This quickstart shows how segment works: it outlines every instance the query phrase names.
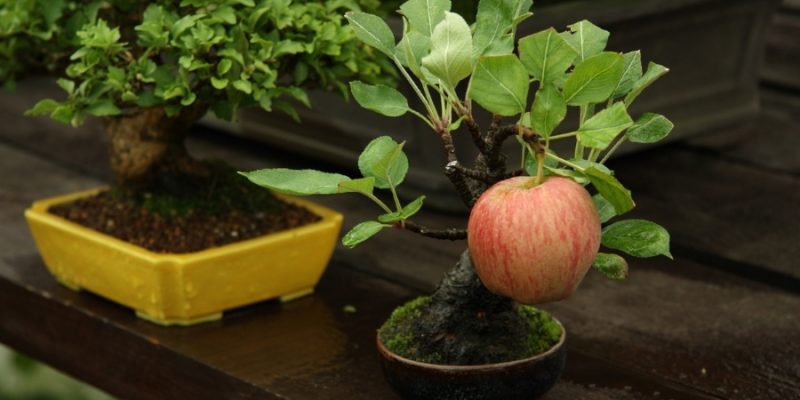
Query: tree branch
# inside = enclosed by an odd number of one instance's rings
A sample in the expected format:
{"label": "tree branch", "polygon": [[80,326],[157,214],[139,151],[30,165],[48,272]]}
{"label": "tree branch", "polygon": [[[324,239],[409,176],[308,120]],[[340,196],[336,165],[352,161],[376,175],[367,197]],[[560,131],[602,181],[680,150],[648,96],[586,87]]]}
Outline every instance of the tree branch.
{"label": "tree branch", "polygon": [[402,224],[398,222],[394,226],[400,228],[431,238],[449,240],[453,241],[458,240],[463,240],[467,239],[467,230],[465,229],[452,228],[442,229],[433,229],[419,225],[411,221],[407,220]]}
{"label": "tree branch", "polygon": [[466,181],[465,176],[456,169],[449,166],[454,165],[458,165],[460,164],[458,160],[453,142],[452,136],[448,130],[445,128],[438,131],[443,144],[448,162],[444,173],[455,187],[459,195],[466,206],[471,209],[477,198]]}

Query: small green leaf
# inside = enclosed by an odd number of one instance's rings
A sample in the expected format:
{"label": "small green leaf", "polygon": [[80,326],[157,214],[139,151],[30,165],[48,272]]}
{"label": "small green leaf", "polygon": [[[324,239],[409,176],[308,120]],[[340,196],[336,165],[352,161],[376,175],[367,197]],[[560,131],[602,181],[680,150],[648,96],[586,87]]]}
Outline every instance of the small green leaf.
{"label": "small green leaf", "polygon": [[599,103],[608,99],[614,90],[624,71],[624,59],[622,55],[616,53],[606,52],[587,59],[576,66],[565,82],[563,92],[566,102],[571,105],[584,105],[592,103]]}
{"label": "small green leaf", "polygon": [[500,55],[512,53],[514,47],[514,37],[515,26],[528,16],[532,4],[532,0],[481,0],[478,4],[474,27],[473,44],[473,60],[485,55]]}
{"label": "small green leaf", "polygon": [[635,84],[643,76],[643,71],[641,61],[641,52],[637,50],[637,51],[630,52],[623,55],[625,64],[623,75],[617,85],[612,94],[611,98],[618,98],[627,94],[632,90]]}
{"label": "small green leaf", "polygon": [[535,132],[544,138],[548,138],[554,130],[564,119],[567,113],[567,106],[561,93],[555,86],[549,84],[540,88],[536,95],[531,112],[531,124]]}
{"label": "small green leaf", "polygon": [[366,44],[380,51],[390,57],[392,57],[395,46],[395,39],[391,30],[385,21],[378,16],[362,12],[347,12],[346,17],[358,38]]}
{"label": "small green leaf", "polygon": [[625,98],[625,104],[629,106],[644,90],[664,75],[669,72],[669,69],[656,63],[650,62],[650,63],[646,72],[634,85],[632,89]]}
{"label": "small green leaf", "polygon": [[434,29],[445,17],[445,12],[450,11],[451,7],[451,0],[409,0],[400,5],[400,13],[406,17],[412,30],[420,33],[427,37],[432,36]]}
{"label": "small green leaf", "polygon": [[603,150],[608,147],[618,134],[633,125],[633,121],[628,114],[624,103],[619,102],[608,108],[603,110],[585,122],[578,130],[578,139],[581,144],[587,147]]}
{"label": "small green leaf", "polygon": [[366,177],[364,178],[354,179],[341,182],[338,187],[338,193],[351,193],[372,194],[374,189],[375,179],[374,177]]}
{"label": "small green leaf", "polygon": [[359,157],[358,162],[358,167],[364,177],[371,176],[375,178],[375,187],[383,189],[387,189],[392,186],[398,186],[404,179],[408,170],[408,159],[406,155],[402,150],[403,144],[399,144],[391,138],[387,136],[382,136],[371,141],[366,147]]}
{"label": "small green leaf", "polygon": [[572,179],[577,183],[582,185],[586,185],[590,182],[586,175],[578,171],[572,169],[560,168],[545,166],[545,170],[547,171],[547,175],[555,175],[564,177]]}
{"label": "small green leaf", "polygon": [[622,280],[628,277],[628,265],[624,258],[616,254],[598,253],[592,265],[609,278],[615,280]]}
{"label": "small green leaf", "polygon": [[626,135],[631,142],[638,143],[654,143],[659,141],[666,137],[671,132],[674,127],[672,122],[662,115],[651,113],[647,113],[640,117],[636,122],[628,131]]}
{"label": "small green leaf", "polygon": [[472,34],[469,26],[461,16],[455,13],[446,12],[445,17],[435,28],[431,36],[431,53],[422,59],[422,65],[451,88],[455,88],[458,83],[472,73]]}
{"label": "small green leaf", "polygon": [[398,117],[406,114],[409,110],[409,106],[407,100],[404,95],[395,89],[384,85],[370,85],[359,81],[350,82],[351,91],[355,99],[362,107],[390,117]]}
{"label": "small green leaf", "polygon": [[251,94],[252,92],[252,85],[250,81],[244,80],[237,80],[232,83],[233,87],[240,91],[245,93],[247,94]]}
{"label": "small green leaf", "polygon": [[644,220],[633,219],[614,223],[603,229],[602,234],[602,245],[609,248],[621,251],[633,256],[644,258],[662,255],[672,259],[670,251],[670,236],[666,229],[655,223]]}
{"label": "small green leaf", "polygon": [[57,80],[57,85],[67,92],[68,95],[72,95],[74,93],[75,83],[74,81],[66,79],[61,78]]}
{"label": "small green leaf", "polygon": [[384,214],[378,217],[378,221],[382,223],[392,223],[408,219],[419,212],[422,206],[426,196],[420,196],[405,206],[399,211],[391,213]]}
{"label": "small green leaf", "polygon": [[422,58],[430,52],[431,42],[430,38],[416,31],[410,31],[405,33],[404,37],[400,41],[395,49],[395,55],[403,66],[407,67],[419,78],[425,78],[420,68],[421,66]]}
{"label": "small green leaf", "polygon": [[600,194],[595,194],[592,198],[600,219],[601,224],[605,223],[617,215],[613,205]]}
{"label": "small green leaf", "polygon": [[550,29],[528,36],[519,40],[519,47],[520,59],[532,76],[541,82],[543,86],[547,84],[556,82],[572,64],[578,54],[552,27]]}
{"label": "small green leaf", "polygon": [[563,33],[562,36],[578,53],[578,61],[583,61],[602,52],[606,47],[610,35],[608,31],[603,30],[585,19],[581,21],[569,26],[570,32]]}
{"label": "small green leaf", "polygon": [[353,248],[359,244],[380,232],[383,229],[388,226],[375,221],[366,221],[357,225],[344,236],[342,240],[343,245],[348,248]]}
{"label": "small green leaf", "polygon": [[52,113],[61,104],[51,99],[43,99],[35,104],[34,107],[26,111],[25,114],[27,116],[35,116],[48,115]]}
{"label": "small green leaf", "polygon": [[210,80],[211,83],[214,88],[220,90],[225,89],[228,85],[229,82],[228,79],[220,79],[215,77],[211,77]]}
{"label": "small green leaf", "polygon": [[351,180],[346,176],[339,174],[322,172],[314,170],[296,170],[281,168],[265,169],[248,172],[239,172],[252,182],[260,186],[282,193],[300,196],[322,194],[334,194],[339,193],[339,183]]}
{"label": "small green leaf", "polygon": [[480,59],[473,74],[469,92],[469,96],[488,111],[505,116],[513,116],[523,113],[527,106],[527,99],[529,90],[528,75],[523,65],[514,54],[498,56],[485,56]]}
{"label": "small green leaf", "polygon": [[222,76],[226,74],[230,69],[232,66],[232,62],[229,58],[225,58],[221,60],[220,60],[218,64],[217,65],[217,71],[218,75]]}
{"label": "small green leaf", "polygon": [[99,100],[93,103],[88,107],[86,108],[86,112],[92,115],[100,117],[107,116],[119,115],[122,111],[109,99],[105,99],[103,100]]}
{"label": "small green leaf", "polygon": [[600,194],[612,204],[617,215],[621,215],[629,211],[635,207],[630,191],[623,186],[616,178],[609,174],[602,171],[595,167],[590,167],[583,171]]}

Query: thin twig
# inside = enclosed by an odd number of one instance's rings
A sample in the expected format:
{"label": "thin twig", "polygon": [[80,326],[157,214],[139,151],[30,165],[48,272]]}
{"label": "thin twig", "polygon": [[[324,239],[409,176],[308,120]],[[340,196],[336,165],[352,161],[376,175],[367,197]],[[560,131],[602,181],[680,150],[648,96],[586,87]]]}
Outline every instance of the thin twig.
{"label": "thin twig", "polygon": [[463,240],[467,239],[467,230],[465,229],[452,228],[442,229],[433,229],[419,225],[411,221],[407,220],[403,223],[405,224],[396,223],[395,227],[403,229],[428,237],[455,241],[456,240]]}

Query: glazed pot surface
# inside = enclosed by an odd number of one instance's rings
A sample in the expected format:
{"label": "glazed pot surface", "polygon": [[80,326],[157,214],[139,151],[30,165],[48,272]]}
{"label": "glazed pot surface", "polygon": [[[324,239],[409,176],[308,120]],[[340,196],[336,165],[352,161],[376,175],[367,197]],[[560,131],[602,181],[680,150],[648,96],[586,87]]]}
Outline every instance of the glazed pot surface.
{"label": "glazed pot surface", "polygon": [[397,355],[388,350],[378,338],[377,344],[385,377],[394,390],[404,399],[413,400],[497,400],[536,399],[548,391],[557,381],[565,368],[566,356],[565,338],[566,334],[562,325],[562,334],[559,342],[546,352],[526,359],[493,364],[477,365],[441,365],[418,362]]}

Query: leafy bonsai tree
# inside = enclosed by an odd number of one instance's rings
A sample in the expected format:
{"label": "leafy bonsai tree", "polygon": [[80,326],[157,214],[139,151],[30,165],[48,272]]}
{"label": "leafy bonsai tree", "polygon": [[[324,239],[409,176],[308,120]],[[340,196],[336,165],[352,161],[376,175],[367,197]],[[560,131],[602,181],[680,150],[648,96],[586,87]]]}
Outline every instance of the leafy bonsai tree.
{"label": "leafy bonsai tree", "polygon": [[[425,228],[411,219],[423,207],[424,195],[404,205],[395,191],[405,178],[409,163],[401,144],[388,137],[378,137],[365,148],[358,161],[361,178],[309,170],[269,169],[244,173],[253,182],[271,189],[298,195],[360,193],[376,203],[383,212],[374,220],[360,223],[342,238],[344,245],[351,248],[386,228],[403,229],[437,239],[468,240],[468,250],[432,296],[413,301],[397,310],[379,332],[382,343],[399,355],[424,362],[471,365],[520,359],[544,351],[557,341],[561,330],[546,314],[525,306],[563,299],[572,293],[591,266],[613,279],[624,279],[629,267],[620,252],[636,257],[669,256],[669,234],[656,223],[635,219],[616,219],[635,207],[631,194],[604,164],[624,142],[653,143],[665,137],[674,127],[665,116],[649,113],[632,117],[627,110],[642,92],[668,70],[654,62],[643,68],[640,52],[618,53],[605,50],[609,33],[587,21],[577,22],[561,33],[552,28],[514,41],[517,25],[530,16],[531,0],[480,0],[473,27],[456,13],[451,13],[449,0],[408,0],[400,8],[405,27],[399,43],[381,18],[361,11],[346,15],[360,39],[392,60],[422,106],[421,110],[410,109],[407,98],[393,88],[356,81],[351,83],[352,94],[361,106],[393,118],[410,112],[424,122],[441,140],[444,151],[444,171],[470,212],[467,228]],[[500,145],[513,137],[524,154],[522,165],[510,169]],[[472,143],[479,153],[469,165],[461,161],[454,145],[455,136]],[[572,152],[560,154],[552,148],[554,142],[574,140]],[[474,117],[477,105],[493,115],[485,127]],[[374,194],[376,188],[390,191],[389,203]],[[575,127],[562,123],[570,113],[578,120]],[[600,245],[614,252],[598,252]]]}
{"label": "leafy bonsai tree", "polygon": [[239,108],[254,106],[268,111],[280,110],[296,117],[294,104],[310,105],[306,89],[317,88],[348,93],[343,81],[355,77],[375,81],[387,76],[383,71],[388,60],[361,45],[341,15],[346,11],[376,11],[378,0],[309,1],[305,0],[183,0],[179,1],[161,0],[143,2],[128,0],[0,0],[0,82],[8,88],[21,75],[42,72],[58,76],[58,84],[66,93],[66,99],[43,99],[29,111],[29,115],[48,115],[57,121],[79,126],[87,116],[102,117],[109,137],[111,165],[118,184],[125,189],[138,191],[169,188],[169,183],[208,177],[208,165],[194,160],[187,153],[184,142],[189,126],[209,110],[222,119],[230,120]]}

